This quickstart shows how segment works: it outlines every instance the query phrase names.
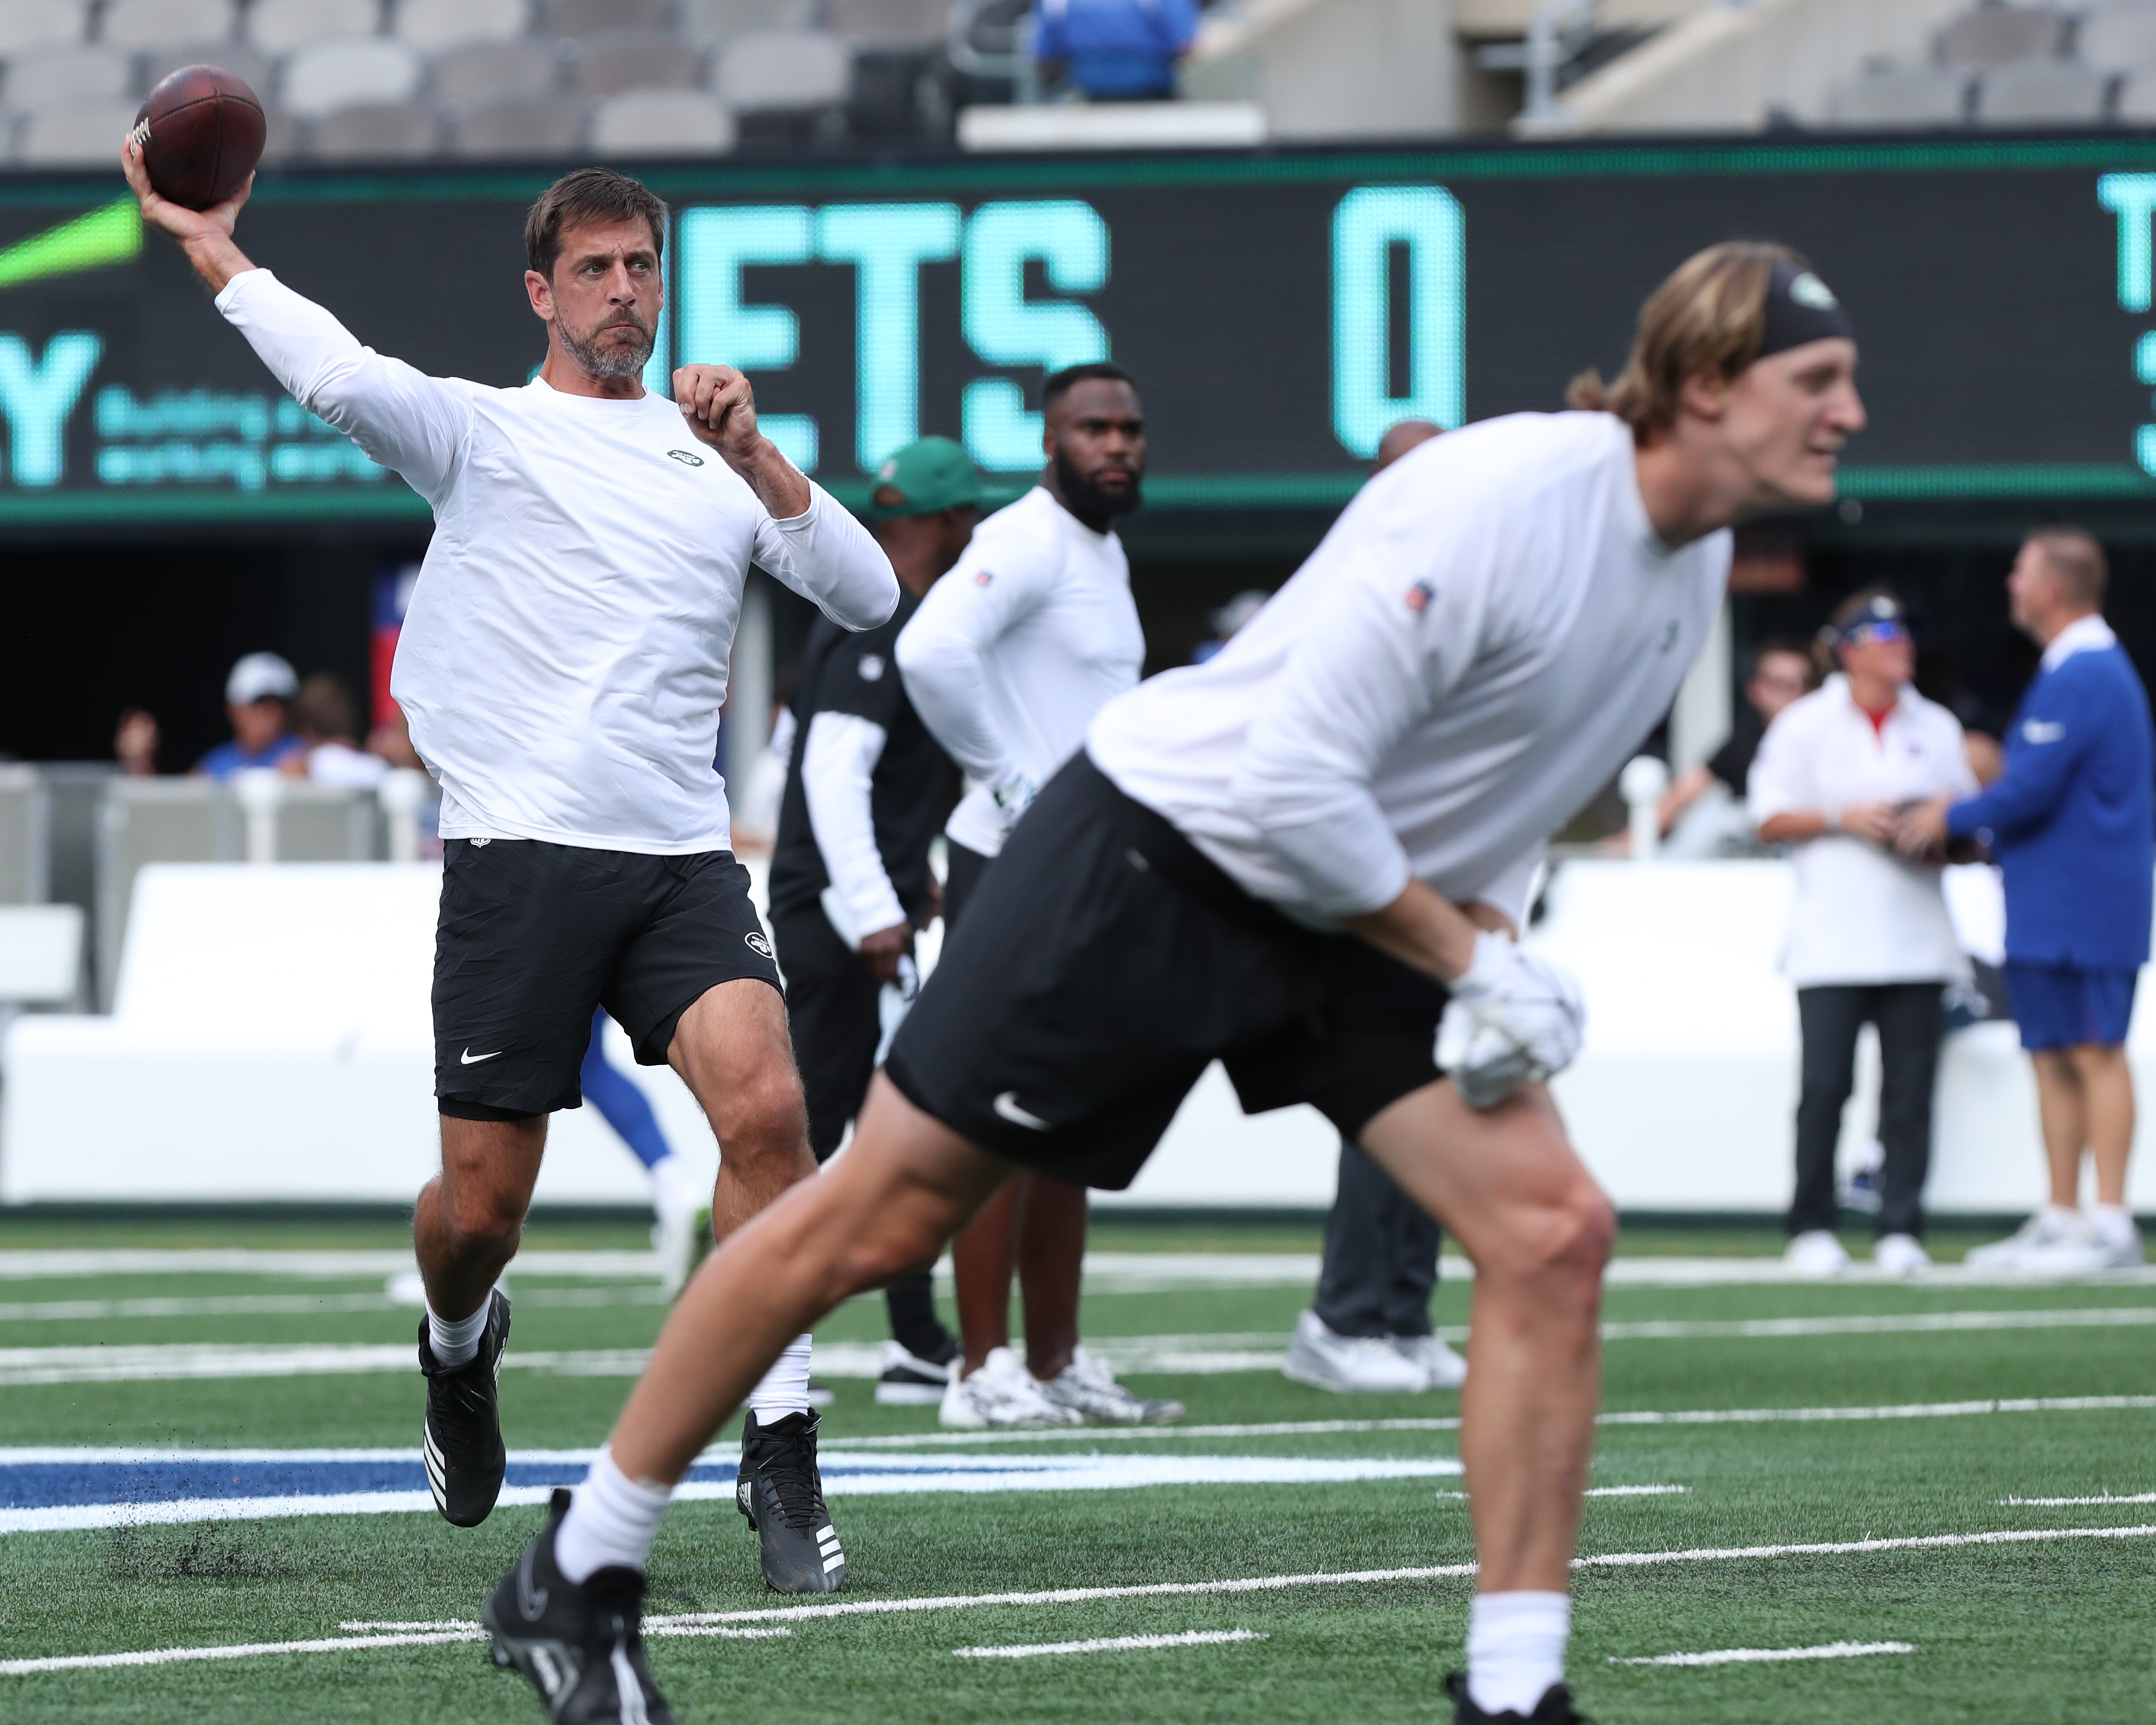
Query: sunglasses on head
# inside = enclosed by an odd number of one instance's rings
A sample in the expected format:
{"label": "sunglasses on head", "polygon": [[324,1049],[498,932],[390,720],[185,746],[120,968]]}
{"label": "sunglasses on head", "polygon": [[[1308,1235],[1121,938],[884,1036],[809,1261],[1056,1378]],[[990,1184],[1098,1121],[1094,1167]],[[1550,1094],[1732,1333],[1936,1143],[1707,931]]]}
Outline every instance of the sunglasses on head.
{"label": "sunglasses on head", "polygon": [[1909,630],[1899,619],[1863,620],[1845,630],[1842,636],[1843,644],[1857,645],[1910,639]]}

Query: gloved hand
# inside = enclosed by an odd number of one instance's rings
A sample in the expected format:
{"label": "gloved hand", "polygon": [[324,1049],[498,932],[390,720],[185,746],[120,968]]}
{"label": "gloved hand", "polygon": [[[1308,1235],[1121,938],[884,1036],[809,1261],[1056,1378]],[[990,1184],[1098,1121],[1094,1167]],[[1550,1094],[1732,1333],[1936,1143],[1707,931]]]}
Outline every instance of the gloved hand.
{"label": "gloved hand", "polygon": [[1007,839],[1039,793],[1039,787],[1024,774],[1014,772],[1006,779],[990,788],[990,793],[998,811],[1002,836]]}
{"label": "gloved hand", "polygon": [[1451,999],[1440,1024],[1435,1051],[1436,1062],[1454,1081],[1470,1106],[1481,1110],[1496,1106],[1523,1083],[1544,1081],[1570,1065],[1580,1051],[1584,1024],[1584,1004],[1574,980],[1553,964],[1527,954],[1505,937],[1486,931],[1478,937],[1471,968],[1450,984]]}

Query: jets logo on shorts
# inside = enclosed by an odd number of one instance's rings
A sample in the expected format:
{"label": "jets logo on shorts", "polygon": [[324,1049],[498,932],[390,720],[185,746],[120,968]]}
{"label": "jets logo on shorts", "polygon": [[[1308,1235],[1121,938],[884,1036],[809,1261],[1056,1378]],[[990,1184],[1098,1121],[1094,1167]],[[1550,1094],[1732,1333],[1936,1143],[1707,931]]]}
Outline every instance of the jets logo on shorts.
{"label": "jets logo on shorts", "polygon": [[773,958],[773,948],[767,938],[760,932],[751,932],[744,936],[745,943],[752,950],[767,960]]}
{"label": "jets logo on shorts", "polygon": [[865,654],[858,662],[859,675],[865,680],[875,681],[881,680],[886,667],[886,661],[880,655]]}
{"label": "jets logo on shorts", "polygon": [[702,458],[698,454],[680,449],[673,449],[667,452],[670,458],[688,466],[700,467],[705,465]]}

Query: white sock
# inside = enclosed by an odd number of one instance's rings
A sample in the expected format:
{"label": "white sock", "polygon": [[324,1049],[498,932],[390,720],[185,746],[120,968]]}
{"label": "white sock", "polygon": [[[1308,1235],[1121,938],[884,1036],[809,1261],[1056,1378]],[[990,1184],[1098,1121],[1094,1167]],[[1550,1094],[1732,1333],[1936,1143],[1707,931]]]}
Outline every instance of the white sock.
{"label": "white sock", "polygon": [[577,1491],[556,1536],[555,1558],[565,1578],[579,1584],[601,1567],[619,1566],[642,1570],[670,1503],[673,1488],[654,1481],[631,1480],[614,1464],[609,1447],[601,1450]]}
{"label": "white sock", "polygon": [[1542,1696],[1563,1678],[1563,1659],[1569,1633],[1569,1599],[1565,1593],[1517,1591],[1477,1594],[1472,1604],[1467,1638],[1468,1692],[1473,1703],[1486,1713],[1531,1714]]}
{"label": "white sock", "polygon": [[793,1414],[808,1412],[808,1391],[812,1336],[804,1332],[787,1346],[752,1391],[749,1402],[759,1426],[767,1426]]}
{"label": "white sock", "polygon": [[428,1307],[429,1346],[439,1366],[452,1369],[466,1364],[475,1358],[490,1312],[491,1292],[471,1316],[459,1320],[444,1320]]}
{"label": "white sock", "polygon": [[2132,1238],[2136,1231],[2133,1213],[2128,1206],[2097,1204],[2090,1205],[2087,1213],[2090,1225],[2099,1240],[2107,1244],[2115,1244]]}
{"label": "white sock", "polygon": [[2082,1221],[2082,1213],[2077,1206],[2061,1205],[2047,1202],[2044,1207],[2044,1219],[2054,1232],[2069,1232]]}

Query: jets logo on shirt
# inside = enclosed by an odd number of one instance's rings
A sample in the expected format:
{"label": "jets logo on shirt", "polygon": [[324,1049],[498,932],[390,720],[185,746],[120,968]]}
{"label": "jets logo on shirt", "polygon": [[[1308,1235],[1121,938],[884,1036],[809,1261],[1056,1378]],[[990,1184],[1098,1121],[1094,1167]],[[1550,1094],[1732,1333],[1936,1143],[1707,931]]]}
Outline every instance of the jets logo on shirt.
{"label": "jets logo on shirt", "polygon": [[673,449],[667,452],[671,459],[690,467],[700,467],[705,465],[702,458],[695,453],[680,449]]}
{"label": "jets logo on shirt", "polygon": [[864,654],[858,663],[859,675],[865,680],[879,681],[885,673],[886,661],[882,656],[875,654]]}
{"label": "jets logo on shirt", "polygon": [[2067,732],[2062,722],[2044,721],[2032,718],[2024,721],[2021,732],[2025,741],[2033,745],[2050,744],[2062,740]]}
{"label": "jets logo on shirt", "polygon": [[1408,589],[1404,596],[1404,603],[1410,612],[1419,614],[1424,613],[1436,596],[1434,586],[1427,580],[1417,582]]}

